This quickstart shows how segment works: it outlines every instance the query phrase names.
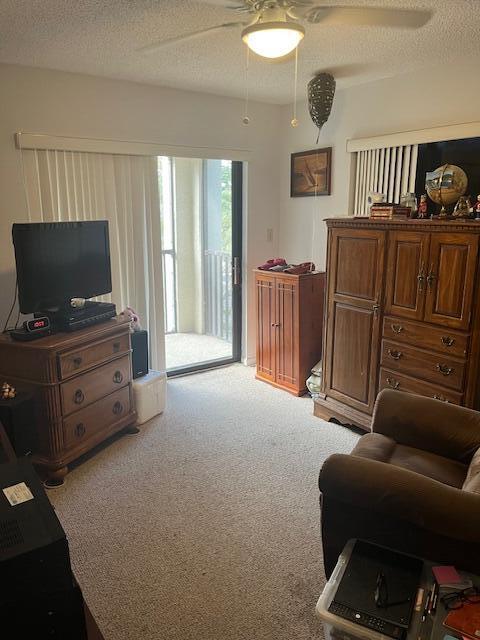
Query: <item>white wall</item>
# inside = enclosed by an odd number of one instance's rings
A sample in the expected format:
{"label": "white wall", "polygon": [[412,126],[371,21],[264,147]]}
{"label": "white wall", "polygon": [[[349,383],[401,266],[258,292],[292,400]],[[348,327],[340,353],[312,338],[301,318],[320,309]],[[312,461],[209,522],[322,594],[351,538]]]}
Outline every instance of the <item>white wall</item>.
{"label": "white wall", "polygon": [[315,198],[290,198],[290,153],[316,148],[317,131],[309,116],[306,103],[302,103],[299,108],[300,127],[293,129],[288,124],[292,116],[292,106],[282,108],[281,131],[285,131],[282,142],[280,182],[281,188],[279,254],[294,262],[302,262],[310,258],[312,253],[312,229],[315,229],[313,258],[319,268],[325,268],[326,246],[326,225],[322,222],[325,218],[347,215],[349,210],[349,188],[353,178],[351,170],[351,156],[345,151],[347,139],[370,136],[458,123],[480,120],[479,104],[471,96],[471,80],[478,75],[478,66],[460,66],[449,69],[434,68],[421,73],[407,74],[338,91],[335,97],[331,117],[321,131],[318,147],[333,146],[332,173],[332,195]]}
{"label": "white wall", "polygon": [[248,219],[244,221],[246,252],[243,269],[246,275],[247,309],[244,325],[248,329],[245,355],[251,359],[255,352],[255,325],[251,269],[261,261],[277,252],[278,237],[275,232],[273,242],[267,242],[267,228],[277,229],[279,200],[278,173],[280,107],[256,103],[251,104],[251,124],[246,128],[242,123],[243,104],[240,100],[95,77],[9,65],[0,65],[0,321],[2,328],[14,293],[14,259],[11,238],[11,223],[26,220],[26,204],[23,190],[20,152],[15,149],[13,133],[18,131],[56,135],[143,141],[197,147],[216,147],[250,149],[252,153],[248,171],[247,202]]}

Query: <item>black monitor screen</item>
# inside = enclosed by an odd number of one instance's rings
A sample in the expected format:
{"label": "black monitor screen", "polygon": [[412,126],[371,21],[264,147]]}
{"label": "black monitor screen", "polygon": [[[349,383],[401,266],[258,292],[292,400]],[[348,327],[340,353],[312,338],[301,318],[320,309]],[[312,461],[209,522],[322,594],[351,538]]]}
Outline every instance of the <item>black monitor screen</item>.
{"label": "black monitor screen", "polygon": [[12,231],[15,253],[20,311],[26,314],[60,307],[68,303],[72,297],[87,298],[112,292],[108,225],[108,221],[87,221],[85,222],[66,222],[13,224]]}

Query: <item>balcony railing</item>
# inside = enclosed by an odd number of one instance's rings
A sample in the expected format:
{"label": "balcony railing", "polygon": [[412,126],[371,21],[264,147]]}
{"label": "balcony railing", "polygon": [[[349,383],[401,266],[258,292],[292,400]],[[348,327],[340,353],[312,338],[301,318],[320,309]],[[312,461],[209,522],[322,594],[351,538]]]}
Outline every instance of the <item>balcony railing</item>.
{"label": "balcony railing", "polygon": [[229,253],[218,251],[205,251],[204,252],[205,318],[205,333],[228,341],[232,341],[232,292],[231,257]]}

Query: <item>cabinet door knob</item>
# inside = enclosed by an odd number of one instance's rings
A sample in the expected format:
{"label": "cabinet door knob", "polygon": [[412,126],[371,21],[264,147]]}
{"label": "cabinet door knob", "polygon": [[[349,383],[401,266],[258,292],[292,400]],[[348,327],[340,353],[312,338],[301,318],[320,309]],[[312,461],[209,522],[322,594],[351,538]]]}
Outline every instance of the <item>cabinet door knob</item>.
{"label": "cabinet door knob", "polygon": [[84,394],[81,389],[77,389],[74,394],[74,402],[77,404],[82,404],[85,398]]}
{"label": "cabinet door knob", "polygon": [[436,276],[433,270],[433,263],[430,268],[430,271],[427,277],[427,282],[430,289],[432,288],[433,282],[435,280]]}
{"label": "cabinet door knob", "polygon": [[76,425],[75,430],[75,434],[77,437],[81,437],[84,435],[86,430],[84,424],[82,423],[80,423]]}
{"label": "cabinet door knob", "polygon": [[388,355],[394,359],[394,360],[398,360],[402,357],[403,353],[397,350],[388,349]]}
{"label": "cabinet door knob", "polygon": [[82,358],[80,357],[75,357],[73,360],[74,367],[77,368],[82,364]]}
{"label": "cabinet door knob", "polygon": [[403,326],[398,324],[391,324],[391,328],[394,333],[399,334],[403,331]]}
{"label": "cabinet door knob", "polygon": [[443,345],[448,347],[452,346],[455,342],[455,339],[452,338],[448,336],[442,336],[441,340]]}
{"label": "cabinet door knob", "polygon": [[400,383],[398,380],[388,377],[386,379],[388,385],[393,389],[397,389],[400,387]]}
{"label": "cabinet door knob", "polygon": [[374,304],[372,308],[375,317],[376,316],[377,316],[379,311],[380,305],[378,304]]}
{"label": "cabinet door knob", "polygon": [[447,376],[451,375],[454,371],[454,369],[444,364],[438,363],[437,362],[436,368],[438,371],[442,373],[442,375]]}
{"label": "cabinet door knob", "polygon": [[425,270],[424,263],[422,263],[421,266],[420,270],[417,276],[418,286],[419,291],[423,293],[425,278]]}
{"label": "cabinet door knob", "polygon": [[118,415],[123,412],[123,406],[121,402],[119,401],[118,401],[114,403],[112,410],[115,415]]}
{"label": "cabinet door knob", "polygon": [[113,376],[113,382],[118,384],[122,382],[123,380],[123,374],[120,372],[122,371],[116,370]]}

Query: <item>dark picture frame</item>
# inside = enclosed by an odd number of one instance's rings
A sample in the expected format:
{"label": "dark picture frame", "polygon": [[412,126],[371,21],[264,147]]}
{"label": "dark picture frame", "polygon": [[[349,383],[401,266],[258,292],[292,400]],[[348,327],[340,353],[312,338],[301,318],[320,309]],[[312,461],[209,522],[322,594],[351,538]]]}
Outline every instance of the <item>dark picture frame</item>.
{"label": "dark picture frame", "polygon": [[332,147],[310,150],[291,154],[291,182],[290,197],[302,197],[331,195],[331,167]]}

